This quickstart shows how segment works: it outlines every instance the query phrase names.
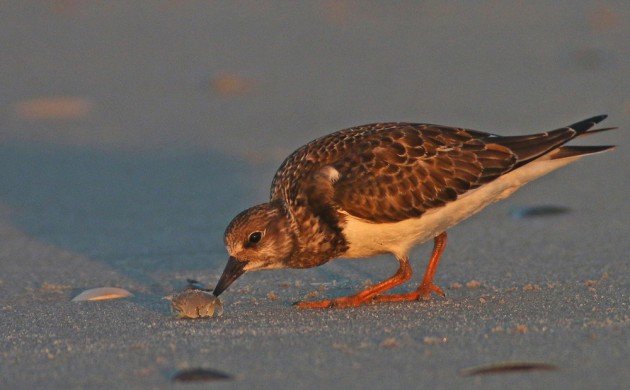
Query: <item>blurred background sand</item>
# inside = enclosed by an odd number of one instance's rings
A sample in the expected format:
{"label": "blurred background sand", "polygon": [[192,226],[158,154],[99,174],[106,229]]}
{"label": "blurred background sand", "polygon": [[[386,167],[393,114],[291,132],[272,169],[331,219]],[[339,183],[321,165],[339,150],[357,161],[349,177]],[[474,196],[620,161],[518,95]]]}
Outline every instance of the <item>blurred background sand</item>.
{"label": "blurred background sand", "polygon": [[[621,1],[495,2],[378,2],[332,1],[310,2],[209,2],[177,1],[93,2],[69,0],[4,2],[0,8],[0,286],[2,345],[1,384],[7,387],[167,386],[174,369],[203,365],[235,375],[235,386],[361,387],[466,386],[476,382],[488,386],[613,388],[630,380],[628,324],[628,215],[630,115],[630,3]],[[454,230],[437,281],[445,286],[481,279],[482,290],[452,287],[447,300],[411,305],[380,306],[341,312],[297,312],[288,305],[314,290],[326,295],[347,293],[388,274],[395,265],[384,258],[362,262],[333,262],[316,270],[246,275],[226,293],[226,316],[215,321],[185,322],[171,320],[161,296],[181,287],[188,276],[213,285],[226,261],[221,232],[236,211],[266,200],[272,175],[285,156],[306,141],[345,127],[379,121],[429,122],[508,134],[554,129],[602,112],[611,115],[604,125],[622,129],[585,140],[588,144],[620,144],[618,151],[581,162],[541,180]],[[563,368],[556,373],[470,379],[457,376],[458,368],[506,358],[551,360]],[[122,286],[136,293],[134,299],[88,306],[68,302],[79,290],[102,285]],[[567,206],[568,214],[522,221],[509,216],[514,208],[541,204]],[[425,337],[448,337],[449,343],[424,342]],[[424,258],[430,248],[421,248],[415,256]],[[529,331],[511,331],[524,324]]]}

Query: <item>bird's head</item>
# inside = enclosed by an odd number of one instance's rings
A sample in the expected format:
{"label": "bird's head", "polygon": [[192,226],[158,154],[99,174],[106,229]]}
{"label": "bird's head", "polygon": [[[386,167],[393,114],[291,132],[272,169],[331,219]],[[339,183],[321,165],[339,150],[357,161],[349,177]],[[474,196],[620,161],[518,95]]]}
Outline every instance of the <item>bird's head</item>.
{"label": "bird's head", "polygon": [[291,224],[286,211],[282,204],[276,203],[265,203],[248,209],[237,215],[228,226],[224,235],[224,241],[229,257],[228,262],[218,283],[213,292],[215,296],[219,295],[240,276],[247,271],[269,269],[284,268],[287,260],[295,250],[296,240],[291,228]]}

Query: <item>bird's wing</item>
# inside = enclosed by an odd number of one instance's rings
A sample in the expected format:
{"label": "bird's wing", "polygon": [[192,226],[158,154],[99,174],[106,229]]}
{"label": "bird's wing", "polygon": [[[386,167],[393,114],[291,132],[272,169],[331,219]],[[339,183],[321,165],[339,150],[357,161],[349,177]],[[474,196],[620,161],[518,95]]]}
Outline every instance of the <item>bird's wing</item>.
{"label": "bird's wing", "polygon": [[[364,137],[356,153],[347,153],[337,161],[325,167],[314,175],[310,189],[310,199],[315,199],[322,194],[330,194],[329,198],[336,207],[353,216],[374,222],[393,222],[420,216],[429,209],[441,206],[462,194],[494,179],[512,169],[517,161],[516,155],[508,148],[493,142],[494,135],[471,130],[429,125],[400,125],[388,131],[376,132]],[[325,189],[325,176],[330,176],[331,190]],[[313,204],[322,204],[322,198]]]}

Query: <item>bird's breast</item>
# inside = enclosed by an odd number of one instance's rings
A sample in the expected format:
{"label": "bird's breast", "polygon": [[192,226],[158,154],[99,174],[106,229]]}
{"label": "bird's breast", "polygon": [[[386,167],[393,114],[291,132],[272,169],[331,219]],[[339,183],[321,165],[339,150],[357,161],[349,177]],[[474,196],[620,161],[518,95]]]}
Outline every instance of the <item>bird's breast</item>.
{"label": "bird's breast", "polygon": [[348,250],[340,257],[349,258],[358,258],[375,256],[379,254],[390,253],[400,257],[406,255],[413,246],[431,238],[431,226],[427,226],[423,218],[415,218],[393,223],[374,223],[350,216],[348,216],[343,229],[343,233],[348,243]]}

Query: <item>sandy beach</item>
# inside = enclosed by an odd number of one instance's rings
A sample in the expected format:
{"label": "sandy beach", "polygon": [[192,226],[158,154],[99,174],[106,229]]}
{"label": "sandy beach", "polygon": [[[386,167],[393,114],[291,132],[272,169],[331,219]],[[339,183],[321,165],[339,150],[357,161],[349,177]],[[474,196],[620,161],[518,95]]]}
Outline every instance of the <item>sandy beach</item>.
{"label": "sandy beach", "polygon": [[[448,4],[440,2],[405,3],[395,8],[384,2],[223,2],[146,2],[112,3],[22,1],[4,5],[0,11],[1,86],[0,163],[0,388],[154,388],[218,386],[240,388],[547,388],[620,389],[630,382],[630,239],[630,170],[630,66],[630,3],[608,1]],[[314,138],[349,126],[382,121],[408,121],[460,126],[506,135],[551,130],[597,114],[609,114],[603,125],[621,128],[581,140],[577,144],[620,145],[615,151],[587,158],[546,176],[449,231],[449,243],[436,277],[447,297],[412,303],[372,305],[353,309],[300,311],[291,305],[296,300],[350,294],[393,273],[398,263],[391,257],[331,262],[316,269],[247,273],[222,295],[225,312],[221,318],[176,320],[163,297],[184,288],[188,277],[214,287],[228,258],[222,241],[224,228],[238,211],[267,200],[272,175],[289,152]],[[509,361],[553,364],[553,370],[502,371],[484,375],[465,375],[467,368]],[[133,297],[97,302],[70,302],[80,291],[105,286],[125,288]],[[228,377],[180,383],[172,379],[179,372],[197,368],[213,370]],[[429,243],[412,252],[416,283],[431,250]],[[553,212],[520,217],[519,209],[549,206]]]}

